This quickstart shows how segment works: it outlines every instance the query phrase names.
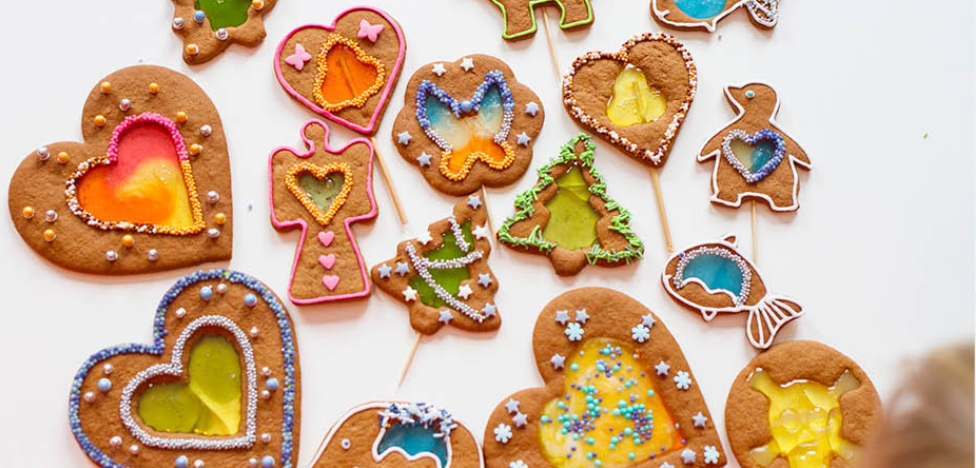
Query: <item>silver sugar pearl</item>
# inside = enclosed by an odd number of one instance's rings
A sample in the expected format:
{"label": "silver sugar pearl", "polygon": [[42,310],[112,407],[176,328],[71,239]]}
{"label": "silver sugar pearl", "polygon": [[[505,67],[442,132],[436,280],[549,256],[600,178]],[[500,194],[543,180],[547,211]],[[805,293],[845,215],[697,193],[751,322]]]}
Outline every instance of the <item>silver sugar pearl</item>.
{"label": "silver sugar pearl", "polygon": [[212,127],[209,125],[202,125],[200,129],[200,134],[205,137],[209,137],[212,133]]}
{"label": "silver sugar pearl", "polygon": [[105,375],[109,375],[113,372],[114,368],[112,364],[105,364],[103,367],[103,371]]}
{"label": "silver sugar pearl", "polygon": [[224,28],[219,28],[215,33],[216,38],[221,41],[225,41],[229,38],[229,34],[227,30]]}
{"label": "silver sugar pearl", "polygon": [[43,147],[38,148],[36,152],[37,155],[40,161],[46,161],[51,158],[50,157],[51,155],[49,150],[47,147],[41,146]]}
{"label": "silver sugar pearl", "polygon": [[131,100],[127,98],[125,98],[121,100],[120,99],[119,108],[121,111],[126,112],[130,110],[132,105]]}
{"label": "silver sugar pearl", "polygon": [[196,460],[195,460],[193,465],[194,467],[195,468],[204,468],[205,464],[203,460],[198,459]]}
{"label": "silver sugar pearl", "polygon": [[129,452],[134,456],[138,455],[140,451],[139,446],[135,444],[132,444],[129,448]]}
{"label": "silver sugar pearl", "polygon": [[157,261],[159,257],[158,255],[158,251],[155,249],[150,249],[147,253],[147,260],[151,262],[153,262]]}
{"label": "silver sugar pearl", "polygon": [[220,198],[219,194],[215,191],[209,191],[206,196],[209,203],[213,205],[219,202]]}
{"label": "silver sugar pearl", "polygon": [[219,238],[221,233],[219,229],[215,228],[209,228],[207,232],[208,236],[212,239],[215,239]]}
{"label": "silver sugar pearl", "polygon": [[51,223],[55,222],[58,218],[58,215],[56,211],[52,209],[53,210],[47,210],[45,214],[45,221]]}
{"label": "silver sugar pearl", "polygon": [[187,312],[184,308],[179,308],[179,309],[175,311],[174,315],[179,319],[184,318]]}
{"label": "silver sugar pearl", "polygon": [[105,253],[105,257],[107,261],[111,262],[115,262],[118,258],[118,254],[114,250],[110,250]]}
{"label": "silver sugar pearl", "polygon": [[267,390],[262,390],[260,394],[261,398],[265,400],[266,400],[270,399],[271,393]]}
{"label": "silver sugar pearl", "polygon": [[119,436],[112,436],[109,442],[110,446],[110,447],[117,450],[117,449],[121,448],[121,446],[123,442],[121,437]]}
{"label": "silver sugar pearl", "polygon": [[261,438],[262,442],[266,443],[270,443],[272,441],[272,437],[270,433],[263,433],[261,436]]}
{"label": "silver sugar pearl", "polygon": [[178,18],[174,18],[172,24],[173,29],[178,30],[184,29],[183,28],[185,23],[183,18],[179,17]]}
{"label": "silver sugar pearl", "polygon": [[248,467],[251,468],[255,468],[257,467],[259,462],[258,461],[256,458],[250,458],[248,461]]}
{"label": "silver sugar pearl", "polygon": [[252,327],[249,332],[250,336],[253,338],[255,338],[259,336],[260,331],[258,327]]}
{"label": "silver sugar pearl", "polygon": [[83,396],[84,401],[88,403],[92,403],[94,402],[96,397],[94,393],[92,392],[86,392]]}
{"label": "silver sugar pearl", "polygon": [[263,367],[261,371],[261,374],[266,377],[270,377],[272,374],[272,372],[270,368],[268,367]]}
{"label": "silver sugar pearl", "polygon": [[223,283],[221,283],[216,286],[216,292],[221,295],[225,294],[228,290],[228,286]]}

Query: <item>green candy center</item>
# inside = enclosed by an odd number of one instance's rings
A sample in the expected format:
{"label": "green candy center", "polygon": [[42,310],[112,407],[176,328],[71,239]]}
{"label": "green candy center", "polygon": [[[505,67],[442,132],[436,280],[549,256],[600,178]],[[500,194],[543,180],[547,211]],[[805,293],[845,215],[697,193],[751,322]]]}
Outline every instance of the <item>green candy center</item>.
{"label": "green candy center", "polygon": [[246,22],[248,18],[248,11],[252,4],[252,0],[195,0],[195,8],[204,12],[209,20],[211,26],[214,31],[223,28],[240,26]]}
{"label": "green candy center", "polygon": [[312,199],[322,212],[328,212],[345,185],[345,175],[340,172],[327,174],[324,179],[320,179],[310,173],[306,173],[299,176],[298,181],[299,187]]}
{"label": "green candy center", "polygon": [[[430,269],[429,271],[435,283],[441,286],[445,291],[454,296],[458,293],[461,283],[471,277],[467,266],[458,268],[450,269]],[[447,260],[464,257],[467,253],[457,246],[457,240],[452,230],[448,230],[442,234],[444,245],[424,255],[429,260]],[[437,308],[447,305],[425,281],[421,276],[415,275],[409,282],[410,287],[418,291],[421,301],[428,306]],[[466,221],[461,227],[463,237],[470,245],[474,245],[470,221]]]}
{"label": "green candy center", "polygon": [[602,216],[589,204],[590,191],[580,168],[573,166],[555,181],[558,191],[554,197],[546,203],[546,207],[550,214],[550,218],[542,234],[545,239],[556,244],[560,247],[569,250],[584,250],[588,249],[597,243],[596,225]]}

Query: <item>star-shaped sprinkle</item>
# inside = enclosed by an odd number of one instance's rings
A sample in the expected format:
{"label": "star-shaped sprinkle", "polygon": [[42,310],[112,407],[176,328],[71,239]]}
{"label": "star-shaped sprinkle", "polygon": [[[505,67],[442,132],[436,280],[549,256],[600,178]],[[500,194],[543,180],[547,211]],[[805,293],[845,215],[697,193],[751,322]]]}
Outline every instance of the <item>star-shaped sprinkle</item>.
{"label": "star-shaped sprinkle", "polygon": [[535,102],[528,102],[530,103],[526,104],[525,110],[526,114],[530,115],[530,116],[534,117],[539,113],[540,109],[539,105]]}
{"label": "star-shaped sprinkle", "polygon": [[460,67],[466,72],[471,72],[474,68],[474,66],[473,59],[469,57],[465,57],[462,61]]}
{"label": "star-shaped sprinkle", "polygon": [[656,322],[652,314],[642,315],[642,325],[648,328],[649,329],[653,327]]}
{"label": "star-shaped sprinkle", "polygon": [[678,371],[676,376],[674,377],[674,381],[678,389],[683,390],[688,390],[692,382],[691,378],[689,373],[685,371]]}
{"label": "star-shaped sprinkle", "polygon": [[412,137],[409,133],[410,132],[401,132],[398,136],[398,143],[405,146],[410,144],[413,138]]}
{"label": "star-shaped sprinkle", "polygon": [[490,304],[486,304],[482,310],[482,313],[487,317],[492,317],[496,315],[497,311],[497,307],[493,304],[488,303]]}
{"label": "star-shaped sprinkle", "polygon": [[485,225],[481,225],[476,227],[471,233],[478,239],[485,239],[490,236],[490,232]]}
{"label": "star-shaped sprinkle", "polygon": [[696,453],[690,449],[686,449],[681,452],[681,456],[682,462],[686,465],[691,465],[695,463],[696,457]]}
{"label": "star-shaped sprinkle", "polygon": [[367,38],[372,43],[376,43],[379,35],[384,29],[384,25],[381,24],[375,25],[370,24],[366,19],[362,19],[360,23],[360,28],[358,32],[358,36],[360,39]]}
{"label": "star-shaped sprinkle", "polygon": [[528,468],[528,466],[521,460],[517,460],[509,463],[509,468]]}
{"label": "star-shaped sprinkle", "polygon": [[640,343],[644,343],[649,338],[650,334],[650,330],[642,324],[632,328],[632,338],[636,341]]}
{"label": "star-shaped sprinkle", "polygon": [[514,424],[518,427],[525,427],[527,424],[527,415],[519,411],[512,419]]}
{"label": "star-shaped sprinkle", "polygon": [[564,326],[571,320],[568,311],[563,310],[561,311],[557,311],[555,321],[559,323]]}
{"label": "star-shaped sprinkle", "polygon": [[436,74],[438,77],[442,77],[447,71],[443,63],[437,63],[435,64],[434,64],[432,69],[432,73]]}
{"label": "star-shaped sprinkle", "polygon": [[503,444],[507,443],[511,439],[512,435],[512,428],[504,423],[500,423],[494,430],[495,440]]}
{"label": "star-shaped sprinkle", "polygon": [[418,296],[418,291],[409,286],[403,291],[404,298],[407,302],[416,301]]}
{"label": "star-shaped sprinkle", "polygon": [[296,42],[294,53],[285,58],[286,63],[294,67],[297,71],[301,71],[304,69],[305,65],[312,57],[306,50],[302,44]]}
{"label": "star-shaped sprinkle", "polygon": [[585,325],[590,317],[589,316],[586,310],[587,309],[576,310],[576,321]]}
{"label": "star-shaped sprinkle", "polygon": [[577,323],[573,322],[568,325],[564,332],[570,341],[580,341],[584,335],[584,331],[582,327]]}
{"label": "star-shaped sprinkle", "polygon": [[717,464],[720,456],[719,452],[715,446],[708,446],[704,446],[703,456],[705,464]]}
{"label": "star-shaped sprinkle", "polygon": [[490,275],[491,274],[484,273],[483,274],[479,274],[478,284],[483,287],[486,288],[490,287],[492,285],[493,281]]}
{"label": "star-shaped sprinkle", "polygon": [[474,293],[471,288],[468,284],[464,284],[459,287],[458,296],[466,300]]}
{"label": "star-shaped sprinkle", "polygon": [[396,268],[395,273],[402,277],[408,274],[409,274],[410,270],[409,265],[405,262],[398,262]]}
{"label": "star-shaped sprinkle", "polygon": [[667,376],[670,370],[670,366],[663,361],[660,361],[655,367],[654,365],[657,375],[662,376]]}
{"label": "star-shaped sprinkle", "polygon": [[422,152],[422,154],[416,158],[416,159],[421,167],[431,167],[431,160],[432,156],[425,152]]}
{"label": "star-shaped sprinkle", "polygon": [[453,316],[450,311],[446,310],[442,310],[441,312],[440,310],[439,322],[446,324],[450,322],[453,318]]}
{"label": "star-shaped sprinkle", "polygon": [[391,277],[392,268],[388,265],[384,263],[378,269],[379,275],[381,279],[387,279]]}
{"label": "star-shaped sprinkle", "polygon": [[704,416],[702,412],[698,412],[697,414],[693,416],[693,421],[694,427],[701,428],[705,428],[708,418]]}
{"label": "star-shaped sprinkle", "polygon": [[566,357],[565,357],[557,353],[552,356],[550,361],[554,369],[558,370],[564,368],[565,364]]}
{"label": "star-shaped sprinkle", "polygon": [[426,246],[428,243],[432,241],[432,237],[429,231],[423,231],[425,232],[421,235],[417,237],[417,241]]}
{"label": "star-shaped sprinkle", "polygon": [[477,210],[478,209],[482,206],[482,202],[479,196],[475,195],[472,195],[468,197],[467,205],[473,209]]}
{"label": "star-shaped sprinkle", "polygon": [[531,138],[524,132],[523,132],[518,135],[517,134],[517,139],[518,145],[523,146],[528,146],[531,141]]}
{"label": "star-shaped sprinkle", "polygon": [[506,411],[510,414],[518,413],[520,410],[520,401],[510,398],[508,402],[505,405]]}

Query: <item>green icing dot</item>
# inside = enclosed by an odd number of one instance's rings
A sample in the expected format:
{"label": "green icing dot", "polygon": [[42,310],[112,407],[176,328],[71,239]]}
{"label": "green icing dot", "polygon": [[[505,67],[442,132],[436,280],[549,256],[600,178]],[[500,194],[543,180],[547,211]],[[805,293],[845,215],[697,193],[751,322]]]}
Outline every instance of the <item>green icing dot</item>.
{"label": "green icing dot", "polygon": [[[456,295],[462,282],[470,278],[469,268],[465,267],[450,269],[429,269],[430,273],[435,282],[451,295]],[[439,248],[424,255],[428,260],[448,260],[463,257],[468,254],[456,245],[456,238],[452,230],[447,230],[443,235],[443,245]],[[418,291],[421,301],[428,306],[437,308],[447,305],[422,278],[417,274],[409,282],[410,287]],[[470,221],[466,221],[461,227],[463,237],[470,245],[474,245]]]}
{"label": "green icing dot", "polygon": [[331,207],[344,186],[345,180],[345,176],[342,172],[328,174],[325,178],[320,180],[312,174],[308,173],[301,174],[298,178],[298,185],[315,203],[323,212],[327,212]]}
{"label": "green icing dot", "polygon": [[193,345],[187,369],[188,383],[176,382],[153,385],[146,389],[138,399],[137,412],[142,421],[154,430],[168,433],[199,434],[209,436],[223,436],[237,434],[241,418],[241,362],[235,346],[226,338],[220,335],[208,335],[201,338]]}
{"label": "green icing dot", "polygon": [[248,11],[252,4],[252,0],[196,0],[194,5],[196,10],[202,10],[206,15],[213,30],[217,30],[221,28],[234,27],[240,26],[246,22],[248,17]]}
{"label": "green icing dot", "polygon": [[574,166],[555,181],[558,191],[554,197],[545,204],[550,213],[550,218],[542,234],[544,238],[567,250],[587,250],[598,242],[596,231],[596,224],[600,219],[600,215],[589,203],[589,187],[584,178],[581,170]]}

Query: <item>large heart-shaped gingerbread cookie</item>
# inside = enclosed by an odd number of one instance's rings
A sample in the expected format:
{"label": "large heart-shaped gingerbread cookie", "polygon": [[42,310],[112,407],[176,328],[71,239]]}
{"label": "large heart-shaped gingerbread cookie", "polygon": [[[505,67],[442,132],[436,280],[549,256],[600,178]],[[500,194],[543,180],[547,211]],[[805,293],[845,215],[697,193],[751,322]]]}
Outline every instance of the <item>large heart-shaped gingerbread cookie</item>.
{"label": "large heart-shaped gingerbread cookie", "polygon": [[289,314],[274,293],[250,275],[224,270],[200,271],[183,278],[164,295],[154,318],[154,339],[152,344],[126,344],[104,349],[86,360],[73,381],[69,402],[69,419],[71,430],[84,452],[98,465],[105,467],[128,466],[255,466],[292,467],[297,459],[300,427],[300,374],[297,344]]}
{"label": "large heart-shaped gingerbread cookie", "polygon": [[61,142],[40,147],[22,162],[10,181],[8,202],[13,223],[25,242],[42,256],[63,267],[82,272],[102,274],[130,274],[165,270],[230,259],[232,247],[232,206],[228,151],[219,115],[204,91],[184,75],[158,66],[135,66],[112,73],[91,91],[82,113],[83,143]]}
{"label": "large heart-shaped gingerbread cookie", "polygon": [[292,97],[320,115],[362,134],[370,135],[374,133],[399,77],[406,50],[405,37],[398,23],[386,13],[373,7],[358,6],[341,13],[332,25],[304,25],[289,33],[279,45],[275,55],[274,68],[280,84]]}
{"label": "large heart-shaped gingerbread cookie", "polygon": [[720,467],[726,464],[721,442],[698,384],[677,342],[658,317],[636,300],[618,292],[601,288],[584,288],[568,292],[552,300],[539,315],[533,334],[534,359],[547,386],[519,391],[501,402],[490,415],[484,438],[485,463],[487,468],[532,467],[664,467],[669,466]]}
{"label": "large heart-shaped gingerbread cookie", "polygon": [[590,52],[576,59],[563,82],[564,106],[575,120],[644,164],[659,166],[664,164],[694,98],[697,85],[697,71],[691,56],[684,46],[670,35],[646,33],[632,38],[618,52]]}

